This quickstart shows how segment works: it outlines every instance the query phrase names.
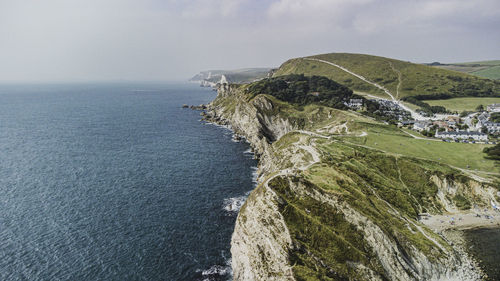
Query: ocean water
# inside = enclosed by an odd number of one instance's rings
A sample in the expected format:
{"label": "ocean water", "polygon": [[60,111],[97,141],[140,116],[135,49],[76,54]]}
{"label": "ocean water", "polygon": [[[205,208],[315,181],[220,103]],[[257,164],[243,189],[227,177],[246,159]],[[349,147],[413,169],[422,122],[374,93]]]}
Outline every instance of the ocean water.
{"label": "ocean water", "polygon": [[480,228],[476,229],[465,230],[465,234],[466,240],[469,246],[469,250],[479,263],[481,267],[488,276],[488,280],[500,280],[500,229],[496,228]]}
{"label": "ocean water", "polygon": [[201,122],[199,112],[181,108],[181,104],[197,104],[209,102],[215,97],[215,92],[190,84],[123,84],[0,85],[0,280],[227,280],[231,278],[230,261],[230,239],[238,209],[253,186],[252,173],[256,164],[247,144],[232,141],[230,130]]}

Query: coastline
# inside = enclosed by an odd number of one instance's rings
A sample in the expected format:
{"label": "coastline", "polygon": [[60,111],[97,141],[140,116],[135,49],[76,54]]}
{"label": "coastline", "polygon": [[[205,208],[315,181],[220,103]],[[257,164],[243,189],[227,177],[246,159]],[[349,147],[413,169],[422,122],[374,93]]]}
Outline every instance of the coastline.
{"label": "coastline", "polygon": [[[266,178],[282,169],[282,164],[274,156],[275,150],[266,139],[268,134],[274,136],[273,140],[277,139],[291,131],[298,130],[292,123],[275,115],[265,115],[273,105],[265,98],[259,98],[249,103],[241,102],[231,106],[223,103],[234,98],[238,99],[238,92],[226,86],[218,90],[218,101],[209,103],[201,114],[207,123],[221,125],[231,130],[235,136],[242,136],[249,142],[258,161],[258,182],[243,207],[238,213],[238,217],[232,237],[231,249],[234,280],[264,280],[271,276],[282,276],[278,280],[294,280],[292,267],[289,263],[289,249],[293,249],[293,238],[278,208],[282,198],[272,189],[263,183]],[[420,253],[415,253],[415,262],[408,263],[419,271],[414,276],[429,278],[453,278],[440,280],[479,280],[483,274],[477,263],[467,252],[467,247],[462,243],[463,247],[456,249],[437,264],[433,263]],[[449,222],[450,227],[440,221],[448,221],[454,215],[433,218],[427,223],[420,221],[453,245],[458,244],[453,238],[449,239],[441,232],[458,226]],[[392,245],[390,240],[380,240],[387,238],[382,232],[377,232],[378,228],[374,225],[370,224],[375,229],[369,229],[369,233],[376,232],[377,238],[369,241],[377,250],[398,249],[397,246]],[[394,278],[398,274],[405,274],[398,266],[392,267],[394,263],[382,259],[392,252],[388,252],[380,257]],[[460,220],[455,216],[457,220],[466,222],[459,227],[465,227],[484,226],[484,222],[469,223],[470,219]],[[294,192],[308,192],[300,186],[296,186]],[[322,202],[330,202],[328,198],[316,198]],[[343,205],[345,213],[354,211]],[[395,262],[400,261],[397,255],[392,257]],[[383,245],[377,241],[384,241]],[[255,228],[261,231],[254,232]]]}

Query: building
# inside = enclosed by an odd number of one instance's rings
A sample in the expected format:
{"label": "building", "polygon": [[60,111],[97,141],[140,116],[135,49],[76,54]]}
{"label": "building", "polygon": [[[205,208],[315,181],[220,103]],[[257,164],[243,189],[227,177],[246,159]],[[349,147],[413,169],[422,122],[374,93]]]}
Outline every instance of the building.
{"label": "building", "polygon": [[487,111],[490,112],[500,112],[500,104],[496,103],[498,104],[492,104],[487,106]]}
{"label": "building", "polygon": [[480,130],[481,128],[485,126],[486,122],[487,124],[490,117],[490,114],[488,112],[484,112],[477,116],[477,119],[478,121],[474,127],[476,130]]}
{"label": "building", "polygon": [[476,132],[458,131],[454,131],[450,132],[436,132],[435,138],[448,139],[453,139],[455,140],[460,139],[467,140],[471,139],[477,141],[487,141],[488,139],[488,135],[480,132]]}
{"label": "building", "polygon": [[416,121],[413,125],[413,129],[420,132],[429,130],[432,123],[427,121]]}
{"label": "building", "polygon": [[348,107],[353,108],[360,109],[363,105],[363,99],[350,99],[348,104],[347,105]]}
{"label": "building", "polygon": [[492,134],[496,133],[500,133],[500,123],[489,122],[485,122],[484,125],[487,128],[488,132],[488,133],[492,133]]}
{"label": "building", "polygon": [[407,126],[412,125],[416,122],[412,120],[403,120],[399,122],[398,121],[398,126]]}

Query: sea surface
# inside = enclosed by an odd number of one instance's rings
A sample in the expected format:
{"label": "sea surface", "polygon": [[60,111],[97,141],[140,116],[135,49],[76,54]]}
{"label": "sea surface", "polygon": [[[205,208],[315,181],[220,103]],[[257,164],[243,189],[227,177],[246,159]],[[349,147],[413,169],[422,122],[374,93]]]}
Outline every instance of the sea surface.
{"label": "sea surface", "polygon": [[469,250],[479,263],[484,272],[488,275],[488,280],[500,280],[500,229],[496,228],[481,228],[477,229],[466,230],[465,233],[466,240],[469,245]]}
{"label": "sea surface", "polygon": [[181,108],[182,104],[198,104],[210,102],[217,95],[213,91],[190,84],[117,83],[107,84],[0,85],[0,280],[227,280],[231,278],[230,257],[230,240],[238,209],[254,184],[253,173],[256,163],[246,143],[234,142],[228,129],[201,122],[199,112]]}

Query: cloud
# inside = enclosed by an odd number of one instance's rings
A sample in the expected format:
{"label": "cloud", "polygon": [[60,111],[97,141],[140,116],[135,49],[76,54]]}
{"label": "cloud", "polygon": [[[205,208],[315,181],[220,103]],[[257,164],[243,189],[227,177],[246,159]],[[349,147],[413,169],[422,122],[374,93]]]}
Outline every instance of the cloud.
{"label": "cloud", "polygon": [[199,70],[215,68],[232,68],[262,66],[277,66],[289,58],[327,52],[353,52],[374,54],[415,61],[458,61],[497,58],[500,41],[500,1],[495,0],[320,0],[110,0],[0,0],[0,80],[104,80],[117,79],[140,80],[185,78]]}
{"label": "cloud", "polygon": [[271,5],[268,11],[269,18],[275,21],[282,21],[293,22],[298,25],[310,26],[315,30],[318,25],[325,26],[333,26],[343,29],[364,32],[376,32],[395,25],[399,25],[405,28],[412,28],[419,26],[447,27],[453,25],[461,28],[474,22],[482,22],[499,20],[500,12],[500,2],[496,0],[478,0],[474,1],[464,0],[415,0],[411,1],[391,0],[279,0]]}
{"label": "cloud", "polygon": [[250,0],[196,0],[187,3],[185,7],[182,10],[182,16],[191,19],[203,19],[215,17],[238,17],[240,7]]}

